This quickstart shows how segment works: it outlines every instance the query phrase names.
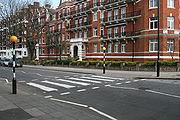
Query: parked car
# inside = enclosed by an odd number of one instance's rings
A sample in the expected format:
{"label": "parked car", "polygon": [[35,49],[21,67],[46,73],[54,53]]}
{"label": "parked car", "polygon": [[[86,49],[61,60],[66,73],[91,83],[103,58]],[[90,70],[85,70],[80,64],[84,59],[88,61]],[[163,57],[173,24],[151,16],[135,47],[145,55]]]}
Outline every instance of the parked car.
{"label": "parked car", "polygon": [[5,59],[1,59],[0,62],[0,66],[3,66],[3,63]]}
{"label": "parked car", "polygon": [[10,59],[4,59],[2,65],[4,66],[8,66],[8,65],[10,61]]}
{"label": "parked car", "polygon": [[[23,65],[20,61],[16,60],[15,61],[15,66],[18,67],[22,67]],[[10,62],[8,64],[9,67],[13,67],[13,60],[10,60]]]}

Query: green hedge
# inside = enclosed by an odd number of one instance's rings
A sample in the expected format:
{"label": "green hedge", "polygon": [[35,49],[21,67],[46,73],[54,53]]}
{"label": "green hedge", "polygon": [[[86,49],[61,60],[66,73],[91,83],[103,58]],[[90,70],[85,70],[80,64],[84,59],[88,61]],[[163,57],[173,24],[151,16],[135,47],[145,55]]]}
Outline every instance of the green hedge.
{"label": "green hedge", "polygon": [[177,62],[175,61],[161,61],[160,64],[162,66],[177,66]]}
{"label": "green hedge", "polygon": [[157,61],[148,61],[150,62],[143,63],[140,65],[145,67],[150,66],[155,66],[156,62]]}
{"label": "green hedge", "polygon": [[136,66],[136,62],[125,62],[125,65],[128,66]]}

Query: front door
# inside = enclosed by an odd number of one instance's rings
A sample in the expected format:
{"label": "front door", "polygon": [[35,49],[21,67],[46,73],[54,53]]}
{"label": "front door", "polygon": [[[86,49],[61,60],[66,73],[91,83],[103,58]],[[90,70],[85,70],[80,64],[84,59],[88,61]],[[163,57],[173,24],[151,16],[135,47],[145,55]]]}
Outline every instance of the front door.
{"label": "front door", "polygon": [[75,59],[78,55],[78,47],[76,46],[74,46],[74,57]]}

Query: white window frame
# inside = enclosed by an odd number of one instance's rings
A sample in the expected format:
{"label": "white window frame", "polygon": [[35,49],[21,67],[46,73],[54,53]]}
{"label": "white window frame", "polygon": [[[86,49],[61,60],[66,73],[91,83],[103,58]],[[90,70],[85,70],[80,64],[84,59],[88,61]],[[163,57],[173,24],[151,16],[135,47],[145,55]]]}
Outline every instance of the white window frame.
{"label": "white window frame", "polygon": [[[158,20],[157,17],[154,17],[154,18],[149,18],[149,28],[150,30],[157,30],[158,29]],[[153,26],[152,26],[152,28],[151,28],[151,22]],[[157,23],[157,28],[155,27]],[[156,19],[155,19],[156,18]]]}
{"label": "white window frame", "polygon": [[78,32],[75,32],[75,38],[78,38]]}
{"label": "white window frame", "polygon": [[70,15],[70,8],[68,6],[67,11],[67,15]]}
{"label": "white window frame", "polygon": [[65,33],[63,33],[62,36],[62,41],[65,41]]}
{"label": "white window frame", "polygon": [[174,30],[174,17],[167,17],[167,29],[170,30]]}
{"label": "white window frame", "polygon": [[121,53],[125,53],[126,51],[126,44],[125,43],[121,43]]}
{"label": "white window frame", "polygon": [[119,15],[119,9],[114,9],[114,20],[117,20]]}
{"label": "white window frame", "polygon": [[100,15],[100,21],[102,24],[104,17],[104,12],[105,11],[101,10]]}
{"label": "white window frame", "polygon": [[121,10],[121,19],[126,18],[126,7],[122,7]]}
{"label": "white window frame", "polygon": [[93,21],[97,21],[97,12],[94,12],[93,17]]}
{"label": "white window frame", "polygon": [[126,31],[126,26],[121,26],[121,37],[125,37],[127,35],[125,34],[124,36],[124,34]]}
{"label": "white window frame", "polygon": [[103,43],[100,43],[100,53],[103,53],[103,47],[104,47]]}
{"label": "white window frame", "polygon": [[167,8],[174,8],[174,4],[176,4],[174,2],[176,1],[172,0],[167,0]]}
{"label": "white window frame", "polygon": [[108,30],[107,34],[108,32],[108,38],[112,38],[112,28],[108,28],[107,30]]}
{"label": "white window frame", "polygon": [[65,21],[63,21],[62,24],[62,28],[65,28]]}
{"label": "white window frame", "polygon": [[67,54],[71,53],[70,52],[70,48],[71,47],[67,46]]}
{"label": "white window frame", "polygon": [[104,35],[104,27],[100,27],[100,37],[102,38]]}
{"label": "white window frame", "polygon": [[96,37],[97,37],[97,27],[94,27],[93,30],[93,36]]}
{"label": "white window frame", "polygon": [[94,52],[95,53],[97,53],[97,43],[95,43],[93,44]]}
{"label": "white window frame", "polygon": [[158,50],[157,51],[158,47],[158,43],[157,39],[153,39],[149,40],[149,51],[152,52],[157,52]]}
{"label": "white window frame", "polygon": [[112,21],[112,11],[108,11],[108,21]]}
{"label": "white window frame", "polygon": [[82,32],[80,30],[79,34],[79,38],[82,38]]}
{"label": "white window frame", "polygon": [[119,48],[119,44],[120,43],[116,42],[114,44],[114,53],[118,53]]}
{"label": "white window frame", "polygon": [[149,0],[149,9],[151,9],[158,8],[157,4],[157,0]]}
{"label": "white window frame", "polygon": [[167,52],[173,52],[174,50],[174,39],[168,39],[167,42]]}
{"label": "white window frame", "polygon": [[108,53],[112,53],[112,43],[108,43]]}
{"label": "white window frame", "polygon": [[84,37],[86,40],[87,36],[87,31],[84,31]]}
{"label": "white window frame", "polygon": [[[114,38],[118,38],[118,27],[114,27]],[[116,35],[117,33],[117,37]]]}

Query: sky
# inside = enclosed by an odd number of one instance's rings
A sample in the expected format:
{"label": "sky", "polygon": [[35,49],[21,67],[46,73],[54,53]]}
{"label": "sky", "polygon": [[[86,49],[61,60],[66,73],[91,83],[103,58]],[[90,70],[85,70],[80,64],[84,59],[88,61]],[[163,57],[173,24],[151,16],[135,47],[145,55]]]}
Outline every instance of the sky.
{"label": "sky", "polygon": [[60,1],[61,0],[52,0],[53,8],[57,8],[58,4],[59,6]]}

